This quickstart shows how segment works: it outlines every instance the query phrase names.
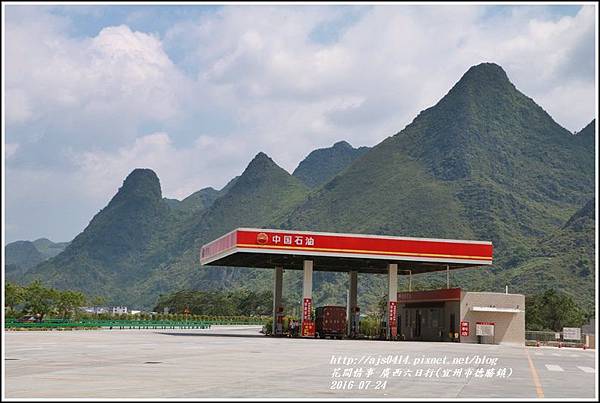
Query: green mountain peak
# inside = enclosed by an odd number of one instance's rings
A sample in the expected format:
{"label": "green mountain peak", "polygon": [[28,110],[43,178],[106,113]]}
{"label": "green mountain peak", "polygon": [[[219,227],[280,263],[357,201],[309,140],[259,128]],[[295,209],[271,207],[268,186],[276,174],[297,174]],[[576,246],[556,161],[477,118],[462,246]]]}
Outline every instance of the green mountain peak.
{"label": "green mountain peak", "polygon": [[463,119],[476,116],[481,118],[486,117],[497,117],[504,113],[515,113],[514,107],[529,107],[528,103],[535,104],[532,100],[520,93],[510,81],[505,71],[499,65],[492,63],[484,63],[471,67],[450,90],[446,96],[436,105],[428,110],[435,108],[452,109],[448,111]]}
{"label": "green mountain peak", "polygon": [[255,170],[258,171],[266,169],[279,168],[277,164],[266,154],[263,152],[259,152],[252,160],[248,165],[245,172],[251,172]]}
{"label": "green mountain peak", "polygon": [[149,169],[136,168],[125,179],[115,198],[126,195],[131,196],[133,195],[145,197],[150,197],[158,200],[162,198],[162,194],[159,180],[155,172]]}
{"label": "green mountain peak", "polygon": [[346,141],[342,140],[335,143],[334,142],[333,148],[340,149],[353,149],[352,145],[350,144]]}
{"label": "green mountain peak", "polygon": [[228,191],[230,192],[236,189],[247,186],[255,186],[265,181],[278,180],[288,180],[286,178],[291,176],[287,171],[280,167],[268,156],[264,152],[259,152],[252,160],[242,174],[231,187]]}
{"label": "green mountain peak", "polygon": [[500,83],[510,83],[507,75],[504,69],[496,63],[485,62],[471,67],[467,70],[459,81],[459,83],[480,83],[484,80],[489,82],[494,81]]}
{"label": "green mountain peak", "polygon": [[352,145],[345,141],[338,141],[331,147],[314,150],[303,160],[293,172],[293,176],[299,179],[306,185],[311,188],[316,188],[328,182],[345,169],[355,160],[370,149],[367,147],[353,148]]}
{"label": "green mountain peak", "polygon": [[496,96],[500,96],[505,99],[512,97],[516,89],[509,79],[507,74],[502,67],[494,63],[482,63],[469,68],[451,90],[448,94],[448,96],[456,95],[474,97],[488,97],[492,95]]}

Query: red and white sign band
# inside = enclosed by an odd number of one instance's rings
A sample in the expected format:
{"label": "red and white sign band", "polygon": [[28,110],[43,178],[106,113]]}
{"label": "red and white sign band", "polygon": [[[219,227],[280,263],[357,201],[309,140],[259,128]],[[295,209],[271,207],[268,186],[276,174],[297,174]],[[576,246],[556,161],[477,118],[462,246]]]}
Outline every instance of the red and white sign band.
{"label": "red and white sign band", "polygon": [[336,234],[313,232],[297,232],[276,230],[248,229],[238,229],[202,247],[201,252],[201,262],[205,263],[234,250],[241,252],[245,251],[270,253],[311,253],[316,255],[337,256],[354,256],[367,255],[379,258],[406,258],[410,259],[421,258],[428,260],[453,260],[491,264],[493,254],[493,245],[489,242],[463,241],[454,240],[407,238],[352,234]]}

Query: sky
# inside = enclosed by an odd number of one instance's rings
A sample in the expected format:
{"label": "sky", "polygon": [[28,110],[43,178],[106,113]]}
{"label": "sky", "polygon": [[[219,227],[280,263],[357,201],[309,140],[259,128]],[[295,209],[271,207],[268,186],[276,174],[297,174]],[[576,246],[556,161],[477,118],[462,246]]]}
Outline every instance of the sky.
{"label": "sky", "polygon": [[3,3],[4,123],[5,243],[46,237],[54,241],[72,240],[117,191],[127,174],[136,168],[151,168],[159,175],[164,197],[181,199],[204,187],[222,188],[232,177],[239,175],[260,150],[290,173],[309,152],[344,139],[355,146],[372,146],[403,129],[423,110],[437,103],[472,65],[490,61],[501,65],[517,88],[540,104],[557,122],[572,132],[580,130],[595,117],[596,10],[594,5],[286,5],[12,5]]}

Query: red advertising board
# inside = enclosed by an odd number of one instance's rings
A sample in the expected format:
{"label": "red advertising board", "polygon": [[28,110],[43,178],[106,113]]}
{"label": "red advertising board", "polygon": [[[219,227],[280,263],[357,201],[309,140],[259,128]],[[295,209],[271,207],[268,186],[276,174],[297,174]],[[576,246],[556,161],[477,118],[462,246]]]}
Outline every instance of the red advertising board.
{"label": "red advertising board", "polygon": [[302,326],[301,335],[307,337],[313,337],[315,334],[315,324],[312,320],[312,298],[303,298],[303,307]]}
{"label": "red advertising board", "polygon": [[303,314],[302,321],[310,321],[312,317],[311,313],[312,311],[312,299],[310,298],[304,298],[303,303]]}
{"label": "red advertising board", "polygon": [[389,301],[389,308],[388,310],[389,314],[388,321],[390,328],[390,332],[392,337],[396,337],[397,335],[397,302],[395,301]]}
{"label": "red advertising board", "polygon": [[301,335],[305,337],[314,337],[315,333],[315,325],[314,321],[310,320],[306,320],[302,322],[302,333]]}
{"label": "red advertising board", "polygon": [[460,325],[461,337],[465,336],[469,336],[469,322],[467,321],[461,321]]}

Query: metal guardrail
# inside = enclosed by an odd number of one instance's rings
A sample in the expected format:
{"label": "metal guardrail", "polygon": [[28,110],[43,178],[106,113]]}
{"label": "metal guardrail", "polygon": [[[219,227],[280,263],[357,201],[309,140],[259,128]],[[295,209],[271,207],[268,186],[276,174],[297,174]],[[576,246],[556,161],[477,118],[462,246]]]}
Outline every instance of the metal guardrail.
{"label": "metal guardrail", "polygon": [[543,331],[526,331],[525,334],[526,343],[553,346],[576,347],[580,347],[586,343],[586,334],[581,333],[581,338],[578,340],[564,339],[563,332]]}
{"label": "metal guardrail", "polygon": [[556,341],[556,342],[561,341],[571,341],[575,342],[583,340],[585,335],[582,332],[580,340],[564,340],[562,332],[542,331],[525,331],[526,340],[545,342]]}
{"label": "metal guardrail", "polygon": [[267,320],[245,321],[237,321],[217,320],[208,320],[210,321],[205,321],[213,325],[263,325],[267,323]]}
{"label": "metal guardrail", "polygon": [[96,320],[66,321],[48,320],[40,322],[28,322],[6,321],[4,327],[9,329],[20,328],[46,329],[59,328],[98,328],[121,329],[167,329],[171,328],[202,329],[206,329],[211,327],[211,323],[203,321],[146,321],[108,320]]}
{"label": "metal guardrail", "polygon": [[167,329],[171,328],[196,329],[207,329],[214,325],[263,325],[266,321],[258,320],[211,320],[191,321],[179,320],[175,321],[165,320],[79,320],[57,319],[48,319],[41,322],[20,322],[10,319],[5,321],[5,328],[9,329],[22,328],[36,328],[41,329],[64,328],[98,328],[121,329]]}

